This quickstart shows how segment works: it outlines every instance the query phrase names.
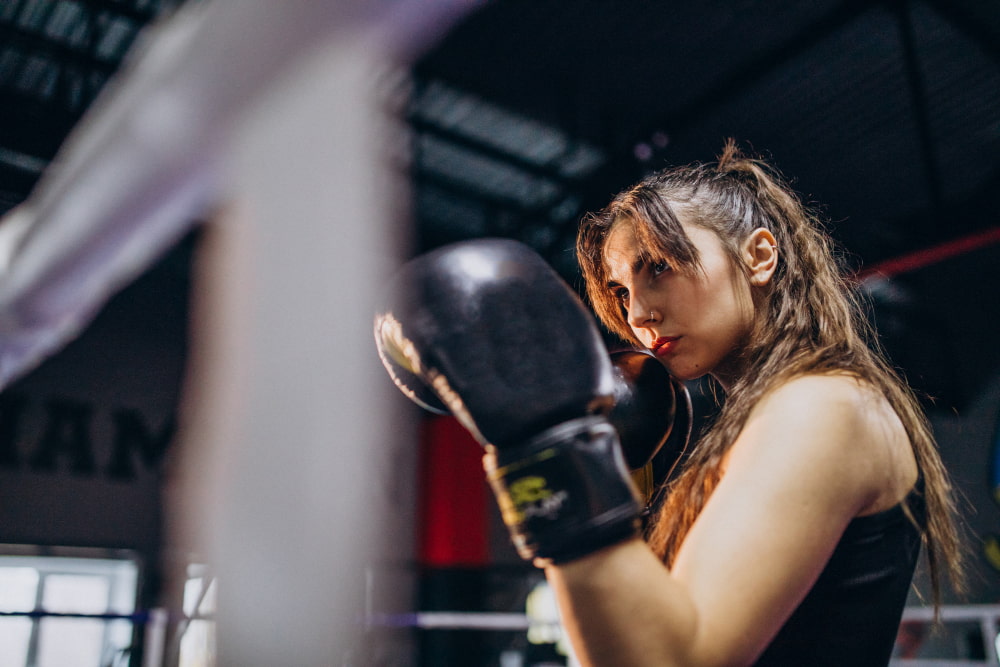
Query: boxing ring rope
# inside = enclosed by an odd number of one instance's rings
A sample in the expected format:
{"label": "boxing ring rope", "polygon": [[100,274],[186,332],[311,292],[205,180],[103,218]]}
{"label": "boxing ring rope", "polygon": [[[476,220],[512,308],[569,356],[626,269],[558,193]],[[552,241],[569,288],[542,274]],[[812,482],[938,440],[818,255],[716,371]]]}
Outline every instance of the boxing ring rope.
{"label": "boxing ring rope", "polygon": [[[369,612],[364,619],[364,628],[409,628],[432,631],[441,630],[456,630],[510,632],[527,632],[532,629],[541,629],[547,636],[553,636],[562,631],[557,618],[537,618],[525,613],[503,612],[425,611],[410,613],[389,613]],[[983,637],[984,660],[962,660],[942,658],[892,658],[890,667],[969,667],[977,665],[992,667],[1000,665],[996,646],[1000,617],[1000,605],[945,605],[940,610],[940,621],[945,624],[966,622],[976,624]],[[124,621],[148,625],[146,656],[160,656],[167,628],[172,622],[215,621],[215,615],[197,613],[174,618],[168,610],[158,608],[130,613],[66,613],[41,610],[10,612],[0,612],[0,617],[55,618],[65,618],[108,621]],[[929,607],[908,607],[903,614],[903,624],[916,622],[933,625],[935,611]],[[159,664],[146,658],[145,666]]]}
{"label": "boxing ring rope", "polygon": [[880,262],[859,271],[852,278],[858,282],[876,281],[887,279],[905,273],[921,269],[934,264],[1000,243],[1000,227],[994,227],[983,231],[965,236],[934,246],[922,249]]}
{"label": "boxing ring rope", "polygon": [[[998,656],[998,642],[1000,638],[1000,605],[943,605],[939,611],[940,621],[945,624],[967,622],[976,624],[982,637],[983,653],[985,657],[983,661],[965,661],[897,658],[892,661],[892,667],[948,667],[952,665],[987,665],[992,667],[1000,664],[1000,656]],[[917,622],[931,625],[935,619],[935,610],[931,607],[909,607],[904,610],[902,623]]]}
{"label": "boxing ring rope", "polygon": [[525,631],[537,623],[523,613],[426,611],[400,614],[372,614],[367,620],[368,625],[375,627],[415,628],[429,630],[481,630],[504,631]]}

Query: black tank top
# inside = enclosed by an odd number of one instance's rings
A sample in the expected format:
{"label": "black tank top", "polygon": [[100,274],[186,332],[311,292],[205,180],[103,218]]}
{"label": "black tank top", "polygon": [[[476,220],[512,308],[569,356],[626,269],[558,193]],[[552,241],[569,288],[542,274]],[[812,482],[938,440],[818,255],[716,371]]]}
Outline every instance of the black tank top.
{"label": "black tank top", "polygon": [[[879,513],[856,518],[850,522],[829,561],[816,583],[756,663],[757,667],[885,667],[889,662],[921,545],[919,531],[905,515],[901,504]],[[919,482],[906,501],[918,522],[923,525],[926,516]]]}

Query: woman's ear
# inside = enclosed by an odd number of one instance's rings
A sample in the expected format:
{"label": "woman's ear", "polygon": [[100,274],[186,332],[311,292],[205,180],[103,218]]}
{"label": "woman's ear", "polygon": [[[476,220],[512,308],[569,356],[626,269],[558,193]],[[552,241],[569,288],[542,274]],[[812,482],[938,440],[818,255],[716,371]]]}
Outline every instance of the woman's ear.
{"label": "woman's ear", "polygon": [[775,238],[771,232],[764,228],[757,228],[748,236],[743,245],[742,254],[749,270],[749,279],[752,286],[763,286],[769,283],[777,267],[778,249]]}

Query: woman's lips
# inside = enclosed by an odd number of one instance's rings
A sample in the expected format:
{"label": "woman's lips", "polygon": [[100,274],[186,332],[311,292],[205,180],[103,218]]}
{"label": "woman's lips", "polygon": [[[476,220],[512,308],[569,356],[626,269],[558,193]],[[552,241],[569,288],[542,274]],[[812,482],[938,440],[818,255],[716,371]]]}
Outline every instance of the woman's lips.
{"label": "woman's lips", "polygon": [[655,356],[659,357],[667,354],[675,347],[676,343],[680,338],[679,336],[675,336],[671,337],[660,337],[655,340],[650,347],[651,350]]}

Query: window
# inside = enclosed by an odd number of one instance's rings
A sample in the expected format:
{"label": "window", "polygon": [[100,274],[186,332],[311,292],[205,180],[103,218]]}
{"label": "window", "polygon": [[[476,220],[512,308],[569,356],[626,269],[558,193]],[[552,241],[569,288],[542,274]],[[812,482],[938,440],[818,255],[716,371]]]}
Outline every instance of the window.
{"label": "window", "polygon": [[183,600],[184,612],[188,619],[179,638],[179,667],[212,667],[216,662],[214,613],[216,609],[216,581],[205,565],[193,564],[188,566],[188,576],[185,586]]}
{"label": "window", "polygon": [[135,611],[139,570],[138,559],[130,552],[30,547],[0,544],[0,653],[7,664],[17,667],[115,667],[127,665],[134,641],[134,622],[127,616]]}

